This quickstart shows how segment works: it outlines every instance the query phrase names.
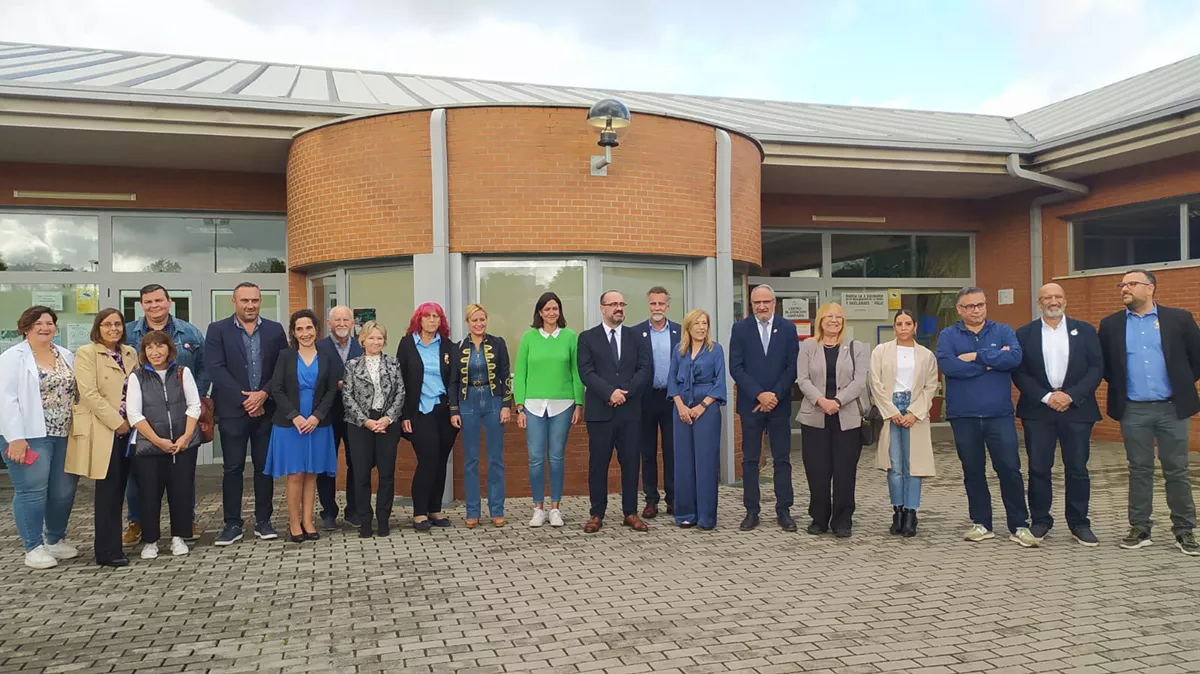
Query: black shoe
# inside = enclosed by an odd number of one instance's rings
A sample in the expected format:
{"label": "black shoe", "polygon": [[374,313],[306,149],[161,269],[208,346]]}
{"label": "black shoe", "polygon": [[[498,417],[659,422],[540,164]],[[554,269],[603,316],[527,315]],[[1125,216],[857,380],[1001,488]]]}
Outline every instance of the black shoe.
{"label": "black shoe", "polygon": [[1176,547],[1182,552],[1187,555],[1194,556],[1200,556],[1200,546],[1197,542],[1194,535],[1190,530],[1179,534],[1175,536],[1176,540]]}
{"label": "black shoe", "polygon": [[320,539],[320,533],[313,531],[315,532],[305,532],[304,535],[305,540],[315,541]]}
{"label": "black shoe", "polygon": [[1030,528],[1031,534],[1040,542],[1047,536],[1051,528],[1051,527],[1041,523],[1034,523]]}
{"label": "black shoe", "polygon": [[828,530],[827,528],[821,526],[815,522],[812,522],[806,529],[806,533],[813,535],[820,535],[825,534]]}
{"label": "black shoe", "polygon": [[428,519],[413,523],[413,528],[418,531],[427,531],[431,530],[433,526],[433,522]]}
{"label": "black shoe", "polygon": [[1152,544],[1150,533],[1142,531],[1136,527],[1131,527],[1129,531],[1119,545],[1120,548],[1129,550],[1138,549]]}
{"label": "black shoe", "polygon": [[1078,526],[1071,529],[1071,533],[1074,540],[1085,547],[1098,547],[1098,539],[1088,526]]}
{"label": "black shoe", "polygon": [[777,515],[777,521],[782,530],[789,532],[797,532],[797,526],[793,518],[787,513],[781,513]]}
{"label": "black shoe", "polygon": [[343,518],[346,523],[354,527],[361,527],[360,519],[357,514],[345,514]]}
{"label": "black shoe", "polygon": [[441,528],[447,528],[452,526],[452,521],[448,518],[443,518],[439,519],[435,519],[429,520],[432,524],[434,526]]}
{"label": "black shoe", "polygon": [[128,558],[124,557],[114,559],[105,561],[98,561],[97,564],[103,567],[120,568],[128,566],[130,563]]}
{"label": "black shoe", "polygon": [[917,525],[917,518],[916,511],[911,509],[903,508],[901,515],[901,524],[899,533],[904,537],[912,537],[916,535]]}
{"label": "black shoe", "polygon": [[325,515],[321,517],[322,523],[322,528],[328,531],[332,531],[338,529],[338,526],[336,516]]}
{"label": "black shoe", "polygon": [[844,529],[834,528],[833,531],[834,535],[838,538],[849,538],[853,532],[848,528]]}
{"label": "black shoe", "polygon": [[364,538],[362,539],[370,538],[374,535],[371,528],[368,524],[368,526],[359,528],[359,538]]}
{"label": "black shoe", "polygon": [[385,521],[379,522],[376,533],[377,537],[388,537],[390,534],[390,530],[389,523]]}
{"label": "black shoe", "polygon": [[759,517],[758,513],[747,513],[746,517],[745,517],[738,527],[743,531],[750,531],[757,527],[759,523]]}
{"label": "black shoe", "polygon": [[890,534],[896,535],[901,533],[901,522],[903,507],[901,506],[893,506],[893,517],[891,526],[889,530]]}
{"label": "black shoe", "polygon": [[307,539],[306,535],[303,531],[299,534],[291,533],[289,528],[289,540],[294,543],[301,543]]}

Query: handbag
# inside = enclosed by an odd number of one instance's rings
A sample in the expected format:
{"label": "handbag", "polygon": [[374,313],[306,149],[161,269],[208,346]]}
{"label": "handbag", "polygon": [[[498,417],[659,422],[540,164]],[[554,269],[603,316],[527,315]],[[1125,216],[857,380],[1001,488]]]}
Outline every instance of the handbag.
{"label": "handbag", "polygon": [[[869,384],[857,401],[861,418],[860,431],[861,442],[863,446],[876,444],[880,438],[883,422],[882,415],[877,406],[872,403],[870,397],[870,389]],[[856,377],[856,360],[854,356],[852,343],[852,377]],[[863,397],[867,397],[867,404],[864,408]]]}
{"label": "handbag", "polygon": [[[201,411],[197,426],[202,443],[212,442],[214,438],[215,425],[214,420],[214,405],[211,398],[203,397],[200,399],[201,405]],[[177,367],[176,370],[178,379],[181,386],[183,386],[183,367]]]}

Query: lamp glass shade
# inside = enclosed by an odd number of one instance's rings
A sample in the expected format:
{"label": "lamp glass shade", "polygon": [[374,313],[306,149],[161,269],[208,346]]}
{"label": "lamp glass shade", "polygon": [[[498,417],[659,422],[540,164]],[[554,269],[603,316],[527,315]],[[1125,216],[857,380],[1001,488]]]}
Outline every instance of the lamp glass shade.
{"label": "lamp glass shade", "polygon": [[588,113],[588,123],[593,126],[603,128],[611,124],[611,128],[618,129],[629,126],[631,117],[628,108],[619,100],[610,98],[599,101],[592,106]]}

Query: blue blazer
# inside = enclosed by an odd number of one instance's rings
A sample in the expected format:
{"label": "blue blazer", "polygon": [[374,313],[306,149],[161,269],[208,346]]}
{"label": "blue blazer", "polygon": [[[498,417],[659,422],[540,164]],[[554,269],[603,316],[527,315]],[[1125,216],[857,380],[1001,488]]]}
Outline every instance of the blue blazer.
{"label": "blue blazer", "polygon": [[[246,415],[241,403],[246,399],[241,392],[250,390],[245,346],[242,341],[243,332],[234,315],[212,323],[208,326],[205,343],[205,368],[212,385],[212,395],[216,418],[240,417]],[[280,323],[263,318],[258,328],[260,335],[263,363],[260,383],[256,390],[268,391],[277,361],[281,352],[289,347],[283,327]],[[263,407],[269,419],[274,412],[274,404],[269,397]]]}
{"label": "blue blazer", "polygon": [[[654,373],[654,364],[652,343],[650,334],[652,329],[650,319],[631,327],[642,340],[650,358],[650,368],[648,372],[645,391],[647,395],[653,389]],[[670,353],[675,353],[681,340],[680,324],[668,320],[668,328],[670,336]],[[670,368],[670,357],[667,364]],[[668,378],[668,388],[670,382]]]}
{"label": "blue blazer", "polygon": [[1103,365],[1101,348],[1096,330],[1088,323],[1067,317],[1065,318],[1069,344],[1068,366],[1061,390],[1072,398],[1072,405],[1066,412],[1058,413],[1041,401],[1052,389],[1048,379],[1043,351],[1043,324],[1041,318],[1017,329],[1016,336],[1022,348],[1022,364],[1012,373],[1013,381],[1020,393],[1016,414],[1022,419],[1047,420],[1061,417],[1069,421],[1096,422],[1102,420],[1095,394],[1102,379]]}
{"label": "blue blazer", "polygon": [[764,391],[772,391],[780,401],[772,414],[792,415],[790,409],[792,386],[796,380],[799,343],[795,325],[776,314],[772,320],[772,333],[767,353],[764,354],[756,318],[752,315],[735,323],[731,331],[729,365],[730,373],[738,389],[736,412],[741,415],[749,415],[757,404],[757,396]]}
{"label": "blue blazer", "polygon": [[[585,421],[590,422],[628,421],[640,418],[642,412],[640,400],[650,373],[650,351],[648,345],[633,329],[623,325],[619,331],[621,344],[619,362],[615,362],[606,335],[606,328],[602,324],[579,333],[577,359],[580,378],[586,389],[585,398]],[[607,404],[615,389],[622,389],[629,392],[625,403],[615,408]]]}
{"label": "blue blazer", "polygon": [[671,351],[671,364],[668,385],[668,396],[672,398],[679,396],[685,405],[692,407],[701,402],[706,397],[712,397],[717,405],[724,405],[727,400],[727,391],[724,353],[720,344],[714,343],[712,351],[702,349],[694,360],[691,354],[680,354],[677,348]]}
{"label": "blue blazer", "polygon": [[[334,383],[344,380],[345,365],[342,361],[332,334],[331,335],[319,340],[316,345],[318,352],[326,355],[329,359]],[[344,423],[344,404],[339,391],[329,415],[334,423]],[[364,350],[356,336],[351,335],[349,343],[347,361],[364,355]]]}

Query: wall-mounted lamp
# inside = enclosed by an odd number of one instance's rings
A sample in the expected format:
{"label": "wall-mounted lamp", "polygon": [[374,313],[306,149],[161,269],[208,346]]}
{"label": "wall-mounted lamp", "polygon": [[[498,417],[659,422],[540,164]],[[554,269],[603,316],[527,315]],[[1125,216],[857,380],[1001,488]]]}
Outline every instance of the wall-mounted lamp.
{"label": "wall-mounted lamp", "polygon": [[607,168],[612,162],[612,148],[619,146],[617,138],[616,129],[628,127],[632,121],[628,108],[619,100],[610,98],[599,101],[592,106],[588,113],[588,124],[595,127],[601,128],[598,146],[604,148],[605,155],[592,155],[590,163],[592,176],[607,176]]}

